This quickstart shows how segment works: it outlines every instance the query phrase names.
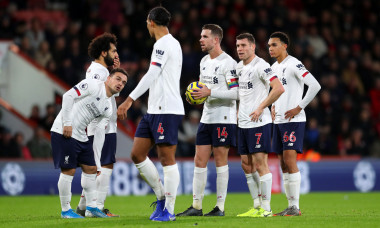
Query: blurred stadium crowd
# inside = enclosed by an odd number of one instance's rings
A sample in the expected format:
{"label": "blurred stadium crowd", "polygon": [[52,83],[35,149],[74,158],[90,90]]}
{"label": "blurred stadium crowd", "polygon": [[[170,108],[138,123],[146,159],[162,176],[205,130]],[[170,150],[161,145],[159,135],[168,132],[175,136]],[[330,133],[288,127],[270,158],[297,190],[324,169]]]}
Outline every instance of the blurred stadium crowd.
{"label": "blurred stadium crowd", "polygon": [[[324,155],[358,155],[362,157],[380,157],[380,1],[374,0],[355,1],[351,0],[322,1],[314,0],[197,0],[181,1],[169,0],[161,2],[172,14],[170,30],[174,37],[180,41],[183,51],[183,63],[181,85],[183,92],[189,83],[198,79],[199,71],[199,63],[204,54],[200,52],[199,41],[202,25],[209,23],[219,24],[224,30],[223,49],[237,60],[235,44],[235,36],[243,32],[250,32],[255,36],[257,45],[256,54],[272,64],[267,48],[268,36],[275,31],[282,31],[288,33],[291,39],[290,54],[301,60],[322,85],[322,90],[306,109],[308,119],[305,140],[305,150],[315,150]],[[0,4],[0,39],[13,40],[24,53],[71,86],[75,84],[85,77],[85,71],[91,61],[86,53],[90,40],[104,32],[114,33],[118,38],[118,52],[123,66],[130,75],[128,83],[120,97],[126,97],[132,90],[147,70],[154,40],[150,39],[146,27],[146,16],[148,11],[159,4],[159,1],[151,0],[140,1],[126,0],[12,0],[2,0]],[[54,103],[46,107],[46,117],[40,117],[38,105],[32,109],[30,118],[41,125],[27,146],[19,144],[21,132],[11,137],[7,129],[1,129],[0,156],[29,157],[46,157],[46,143],[38,132],[42,129],[49,130],[57,111]],[[185,103],[186,115],[179,137],[180,141],[178,156],[193,156],[195,137],[202,106],[191,106]],[[129,119],[122,124],[133,130],[146,109],[147,94],[135,103],[128,114]],[[3,152],[14,151],[11,155]]]}

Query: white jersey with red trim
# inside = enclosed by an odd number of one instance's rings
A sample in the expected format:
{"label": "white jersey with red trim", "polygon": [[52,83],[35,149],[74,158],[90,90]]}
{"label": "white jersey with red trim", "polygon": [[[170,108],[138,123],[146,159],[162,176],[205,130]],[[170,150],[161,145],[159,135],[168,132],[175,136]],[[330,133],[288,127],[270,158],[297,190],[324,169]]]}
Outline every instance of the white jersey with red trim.
{"label": "white jersey with red trim", "polygon": [[306,116],[304,111],[302,108],[301,112],[289,121],[289,119],[285,119],[285,112],[292,109],[297,107],[301,102],[304,90],[304,84],[303,80],[305,76],[309,74],[309,72],[299,60],[292,56],[288,55],[281,63],[276,62],[271,66],[274,71],[278,77],[283,86],[285,91],[274,104],[276,114],[274,123],[277,124],[281,123],[296,122],[306,122]]}
{"label": "white jersey with red trim", "polygon": [[152,84],[149,89],[148,110],[146,111],[150,114],[171,114],[184,115],[184,108],[182,99],[180,93],[180,81],[182,65],[182,50],[179,43],[171,34],[167,34],[159,39],[154,45],[151,57],[151,64],[159,67],[162,69],[160,74]]}
{"label": "white jersey with red trim", "polygon": [[249,63],[244,66],[243,61],[239,62],[236,68],[236,72],[239,79],[239,96],[240,100],[239,104],[238,121],[238,126],[241,128],[251,128],[263,126],[267,124],[272,122],[271,116],[269,108],[265,108],[257,123],[251,120],[250,114],[257,109],[260,104],[266,99],[269,93],[270,87],[270,82],[277,77],[274,72],[271,68],[269,63],[257,56]]}
{"label": "white jersey with red trim", "polygon": [[[233,58],[224,52],[212,60],[209,54],[203,57],[200,63],[200,76],[199,81],[203,82],[208,88],[212,90],[223,91],[227,91],[230,89],[237,89],[238,85],[238,82],[236,74],[236,67],[237,63]],[[226,99],[222,99],[209,96],[206,101],[204,105],[202,116],[200,122],[208,124],[224,123],[231,124],[237,124],[237,119],[236,100]]]}
{"label": "white jersey with red trim", "polygon": [[[108,76],[109,76],[109,72],[108,69],[101,64],[94,61],[93,61],[89,67],[86,72],[86,79],[96,79],[102,81],[106,81]],[[107,134],[112,133],[116,133],[117,131],[117,105],[115,99],[115,97],[119,95],[119,93],[118,93],[111,97],[112,107],[113,113],[108,126],[107,127],[105,133]],[[95,121],[89,125],[87,129],[87,133],[89,137],[95,134],[96,121]]]}
{"label": "white jersey with red trim", "polygon": [[61,134],[63,134],[63,126],[72,126],[72,138],[82,142],[89,141],[85,131],[86,127],[90,124],[91,121],[96,120],[98,128],[104,128],[108,125],[110,117],[112,116],[112,108],[111,99],[107,96],[104,82],[97,80],[89,79],[85,79],[64,94],[63,98],[62,109],[59,113],[54,122],[51,131]]}

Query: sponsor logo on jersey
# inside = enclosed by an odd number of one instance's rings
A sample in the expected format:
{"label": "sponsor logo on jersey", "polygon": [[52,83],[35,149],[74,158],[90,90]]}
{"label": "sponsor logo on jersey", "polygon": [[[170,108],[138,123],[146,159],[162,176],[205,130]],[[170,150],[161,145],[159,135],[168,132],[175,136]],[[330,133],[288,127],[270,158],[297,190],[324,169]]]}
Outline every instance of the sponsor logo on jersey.
{"label": "sponsor logo on jersey", "polygon": [[281,79],[282,85],[287,85],[287,82],[285,78],[283,78]]}
{"label": "sponsor logo on jersey", "polygon": [[261,148],[261,144],[259,144],[254,147],[256,148]]}
{"label": "sponsor logo on jersey", "polygon": [[162,135],[158,137],[159,140],[163,140],[165,136],[163,135]]}
{"label": "sponsor logo on jersey", "polygon": [[303,64],[297,64],[296,67],[300,70],[304,70],[305,68]]}
{"label": "sponsor logo on jersey", "polygon": [[216,67],[214,72],[216,73],[219,68],[219,67],[220,66]]}
{"label": "sponsor logo on jersey", "polygon": [[95,99],[98,101],[101,99],[98,97]]}
{"label": "sponsor logo on jersey", "polygon": [[101,114],[99,110],[94,103],[90,103],[92,104],[86,104],[86,107],[89,112],[96,118],[100,116]]}
{"label": "sponsor logo on jersey", "polygon": [[213,84],[218,84],[218,79],[215,75],[213,78]]}
{"label": "sponsor logo on jersey", "polygon": [[293,143],[288,143],[288,146],[293,146]]}
{"label": "sponsor logo on jersey", "polygon": [[207,67],[203,67],[202,70],[205,70],[206,68]]}
{"label": "sponsor logo on jersey", "polygon": [[92,77],[95,79],[99,79],[100,78],[99,74],[96,74]]}
{"label": "sponsor logo on jersey", "polygon": [[230,71],[231,75],[236,77],[236,70],[232,70]]}
{"label": "sponsor logo on jersey", "polygon": [[157,49],[156,48],[156,54],[158,55],[162,55],[160,56],[164,55],[164,51]]}
{"label": "sponsor logo on jersey", "polygon": [[249,81],[247,82],[245,82],[239,81],[239,89],[252,89],[253,87],[253,83]]}
{"label": "sponsor logo on jersey", "polygon": [[272,69],[270,68],[268,68],[263,71],[268,75],[272,73]]}
{"label": "sponsor logo on jersey", "polygon": [[225,142],[227,140],[224,138],[220,138],[220,142]]}

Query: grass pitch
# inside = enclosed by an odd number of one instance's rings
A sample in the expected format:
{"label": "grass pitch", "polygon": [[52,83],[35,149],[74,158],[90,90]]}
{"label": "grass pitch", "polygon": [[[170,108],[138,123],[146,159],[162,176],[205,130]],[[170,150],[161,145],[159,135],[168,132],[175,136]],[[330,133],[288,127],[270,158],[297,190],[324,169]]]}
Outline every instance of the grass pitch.
{"label": "grass pitch", "polygon": [[[150,221],[149,217],[153,210],[149,206],[155,199],[154,195],[142,196],[129,196],[125,197],[111,196],[107,198],[106,206],[114,213],[120,214],[121,218],[98,219],[94,218],[78,219],[60,219],[60,205],[58,196],[34,196],[0,197],[0,227],[22,227],[26,228],[33,227],[126,227],[207,227],[258,227],[262,228],[269,227],[338,227],[342,228],[353,227],[380,227],[380,193],[356,193],[313,193],[301,196],[301,205],[302,216],[298,217],[245,218],[237,218],[237,214],[247,211],[252,205],[250,194],[228,194],[226,204],[226,217],[177,217],[177,221],[163,223]],[[279,212],[286,208],[287,204],[284,194],[273,194],[271,203],[273,212]],[[177,196],[175,213],[181,212],[191,205],[192,199],[190,195]],[[203,203],[203,212],[207,213],[214,207],[216,200],[215,194],[205,196]],[[72,198],[71,206],[75,209],[79,200],[79,194]]]}

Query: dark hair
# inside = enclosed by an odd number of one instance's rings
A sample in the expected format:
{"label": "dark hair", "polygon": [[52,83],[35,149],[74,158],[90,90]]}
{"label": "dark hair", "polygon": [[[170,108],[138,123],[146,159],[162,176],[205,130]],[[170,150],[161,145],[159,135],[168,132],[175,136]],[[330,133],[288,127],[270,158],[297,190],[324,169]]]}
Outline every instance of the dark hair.
{"label": "dark hair", "polygon": [[279,38],[281,42],[282,42],[288,45],[288,46],[290,45],[290,41],[288,35],[282,32],[275,32],[271,34],[270,37],[271,38]]}
{"label": "dark hair", "polygon": [[113,34],[107,33],[105,33],[93,39],[89,45],[88,50],[88,54],[91,58],[98,59],[103,51],[109,51],[111,47],[110,48],[110,43],[114,44],[116,47],[117,43],[117,39],[115,35]]}
{"label": "dark hair", "polygon": [[163,7],[159,6],[160,7],[156,7],[151,10],[148,15],[148,19],[154,21],[157,25],[162,26],[168,26],[171,18],[171,15],[169,11]]}
{"label": "dark hair", "polygon": [[202,30],[206,30],[206,29],[211,31],[211,34],[218,37],[219,38],[219,42],[221,42],[223,38],[223,30],[219,25],[213,24],[207,24],[202,27]]}
{"label": "dark hair", "polygon": [[246,39],[251,43],[255,44],[255,40],[254,36],[250,33],[241,33],[243,34],[239,34],[236,38],[236,40],[239,40]]}
{"label": "dark hair", "polygon": [[111,70],[110,75],[111,76],[112,76],[116,73],[118,72],[123,74],[127,76],[128,79],[129,75],[128,75],[127,71],[122,68],[115,68]]}

